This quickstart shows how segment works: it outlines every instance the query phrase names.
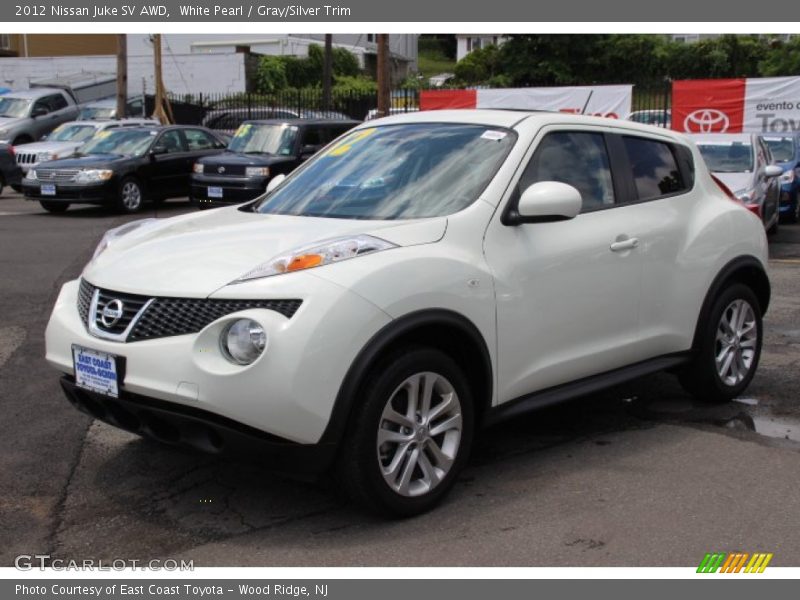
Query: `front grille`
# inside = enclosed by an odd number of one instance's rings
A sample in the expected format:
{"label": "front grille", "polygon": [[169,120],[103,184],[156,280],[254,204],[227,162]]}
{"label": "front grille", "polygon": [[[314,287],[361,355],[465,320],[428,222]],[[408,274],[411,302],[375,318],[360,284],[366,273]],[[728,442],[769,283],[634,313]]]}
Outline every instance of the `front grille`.
{"label": "front grille", "polygon": [[[103,290],[99,290],[95,314],[95,325],[103,331],[111,334],[118,335],[123,334],[135,317],[148,301],[147,297],[125,294]],[[104,325],[102,321],[102,314],[104,309],[111,301],[119,300],[123,307],[122,316],[117,322],[110,326]]]}
{"label": "front grille", "polygon": [[86,280],[81,279],[79,288],[77,305],[79,314],[83,323],[88,324],[90,308],[94,289]]}
{"label": "front grille", "polygon": [[214,321],[228,314],[254,308],[272,309],[290,319],[301,304],[301,300],[232,300],[165,298],[157,298],[138,321],[129,336],[128,341],[136,341],[198,332]]}
{"label": "front grille", "polygon": [[232,176],[244,176],[245,174],[246,165],[218,165],[208,164],[204,166],[204,174],[223,177]]}
{"label": "front grille", "polygon": [[16,157],[17,164],[24,165],[35,164],[37,161],[37,153],[22,153],[17,150]]}
{"label": "front grille", "polygon": [[79,169],[37,169],[37,176],[39,180],[49,182],[67,182],[72,181],[79,172]]}
{"label": "front grille", "polygon": [[[125,331],[142,308],[147,306],[134,324],[125,341],[130,342],[196,333],[214,321],[231,313],[254,308],[261,308],[275,311],[290,319],[303,302],[299,299],[269,300],[242,300],[202,299],[167,297],[152,297],[120,293],[96,288],[84,280],[81,281],[78,297],[78,310],[84,323],[88,324],[93,317],[95,327],[104,333],[119,335]],[[123,317],[111,327],[104,326],[101,319],[103,308],[115,298],[123,303]],[[90,316],[90,305],[96,290],[98,298],[95,314]]]}

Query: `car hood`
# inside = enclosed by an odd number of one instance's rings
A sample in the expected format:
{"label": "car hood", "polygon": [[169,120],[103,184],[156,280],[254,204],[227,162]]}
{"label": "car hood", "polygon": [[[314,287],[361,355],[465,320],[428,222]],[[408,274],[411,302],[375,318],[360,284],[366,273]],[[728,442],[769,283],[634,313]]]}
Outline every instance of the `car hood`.
{"label": "car hood", "polygon": [[734,173],[726,172],[714,172],[714,175],[720,180],[734,193],[744,189],[748,189],[752,186],[753,178],[753,174],[749,172],[738,172]]}
{"label": "car hood", "polygon": [[38,142],[21,145],[16,147],[16,150],[21,153],[62,152],[72,150],[74,150],[83,144],[83,142],[59,141],[48,142],[47,140],[43,142]]}
{"label": "car hood", "polygon": [[20,118],[16,117],[0,117],[0,128],[6,126],[13,125],[19,122],[28,119],[24,117]]}
{"label": "car hood", "polygon": [[201,158],[197,161],[207,166],[239,166],[243,167],[252,166],[270,166],[276,164],[293,161],[296,158],[292,156],[286,156],[262,154],[247,154],[232,152],[225,152]]}
{"label": "car hood", "polygon": [[116,239],[111,240],[107,249],[85,267],[83,277],[94,285],[115,291],[157,296],[206,297],[262,263],[298,247],[341,236],[355,234],[370,234],[401,246],[417,245],[436,242],[442,238],[447,226],[447,217],[402,221],[377,221],[333,219],[261,214],[242,211],[237,206],[164,219],[149,221]]}
{"label": "car hood", "polygon": [[128,160],[132,157],[111,154],[93,154],[74,158],[67,158],[44,162],[40,163],[37,168],[52,168],[63,169],[86,168],[103,168],[117,162]]}

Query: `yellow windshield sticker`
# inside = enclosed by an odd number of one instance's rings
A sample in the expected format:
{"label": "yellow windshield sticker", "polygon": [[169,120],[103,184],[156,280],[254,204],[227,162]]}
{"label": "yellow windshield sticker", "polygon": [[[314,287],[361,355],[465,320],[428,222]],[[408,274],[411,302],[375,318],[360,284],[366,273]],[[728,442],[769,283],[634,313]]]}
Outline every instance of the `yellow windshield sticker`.
{"label": "yellow windshield sticker", "polygon": [[349,135],[344,139],[333,147],[327,154],[330,156],[340,156],[349,152],[353,145],[371,135],[377,131],[377,128],[370,128],[355,132]]}
{"label": "yellow windshield sticker", "polygon": [[235,134],[235,137],[241,137],[247,135],[247,134],[250,130],[252,126],[251,124],[244,124],[238,128]]}

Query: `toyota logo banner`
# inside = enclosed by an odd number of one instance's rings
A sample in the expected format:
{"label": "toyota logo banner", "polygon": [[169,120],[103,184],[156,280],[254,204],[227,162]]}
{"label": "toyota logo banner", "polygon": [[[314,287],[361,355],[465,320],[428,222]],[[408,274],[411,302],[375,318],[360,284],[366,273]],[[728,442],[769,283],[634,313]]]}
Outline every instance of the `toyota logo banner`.
{"label": "toyota logo banner", "polygon": [[536,110],[544,110],[618,118],[625,118],[631,111],[633,85],[600,85],[593,86],[510,88],[467,90],[422,90],[420,97],[420,110],[430,110],[460,108],[494,108]]}
{"label": "toyota logo banner", "polygon": [[774,78],[760,78],[674,81],[672,88],[672,129],[689,133],[735,133],[744,132],[767,133],[780,133],[800,130],[800,77],[778,77]]}

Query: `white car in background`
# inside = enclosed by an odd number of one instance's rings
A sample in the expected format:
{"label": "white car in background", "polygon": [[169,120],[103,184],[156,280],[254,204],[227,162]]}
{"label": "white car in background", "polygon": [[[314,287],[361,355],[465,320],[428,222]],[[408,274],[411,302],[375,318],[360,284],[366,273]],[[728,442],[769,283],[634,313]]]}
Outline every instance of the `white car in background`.
{"label": "white car in background", "polygon": [[16,162],[25,174],[31,169],[36,167],[39,163],[69,157],[81,146],[86,142],[104,131],[109,131],[122,127],[134,127],[159,125],[159,122],[151,119],[125,119],[109,121],[73,121],[62,124],[49,134],[44,141],[25,144],[15,147]]}
{"label": "white car in background", "polygon": [[363,123],[326,147],[286,178],[275,176],[265,195],[247,204],[169,218],[134,221],[106,233],[80,277],[63,285],[46,331],[46,358],[59,372],[68,400],[85,413],[130,432],[218,454],[243,454],[288,473],[333,471],[352,497],[373,509],[396,516],[414,515],[433,507],[454,484],[482,427],[666,368],[679,373],[681,383],[701,401],[726,401],[742,393],[756,373],[762,343],[762,317],[770,301],[766,237],[758,218],[725,195],[709,174],[697,149],[681,135],[624,121],[560,114],[491,110],[421,111]]}
{"label": "white car in background", "polygon": [[784,169],[774,164],[770,149],[760,135],[751,133],[729,134],[716,134],[693,134],[689,136],[697,145],[709,170],[729,189],[734,197],[760,218],[769,234],[777,233],[779,225],[780,177]]}

